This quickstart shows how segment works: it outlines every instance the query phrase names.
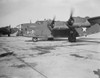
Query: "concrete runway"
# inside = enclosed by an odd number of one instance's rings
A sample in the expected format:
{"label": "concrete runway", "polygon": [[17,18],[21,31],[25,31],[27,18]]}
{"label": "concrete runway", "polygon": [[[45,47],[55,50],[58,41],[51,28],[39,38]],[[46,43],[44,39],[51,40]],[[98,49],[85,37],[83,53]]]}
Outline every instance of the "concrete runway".
{"label": "concrete runway", "polygon": [[87,37],[83,37],[77,38],[77,42],[75,43],[70,43],[66,40],[68,39],[56,39],[53,41],[49,41],[41,40],[38,42],[32,42],[31,38],[23,37],[0,37],[0,54],[12,52],[17,55],[10,55],[2,57],[0,57],[0,78],[100,78],[100,33],[96,33],[98,34],[94,34]]}

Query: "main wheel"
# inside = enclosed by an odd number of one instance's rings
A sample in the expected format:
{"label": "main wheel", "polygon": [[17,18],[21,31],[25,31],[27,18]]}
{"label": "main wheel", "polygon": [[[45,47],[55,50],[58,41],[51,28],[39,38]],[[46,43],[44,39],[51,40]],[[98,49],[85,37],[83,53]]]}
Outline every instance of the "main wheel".
{"label": "main wheel", "polygon": [[72,31],[71,30],[68,37],[68,41],[71,42],[76,42],[76,36],[74,32]]}
{"label": "main wheel", "polygon": [[10,34],[8,34],[8,37],[10,37]]}
{"label": "main wheel", "polygon": [[37,37],[33,37],[32,40],[33,42],[37,42],[38,40],[38,38]]}
{"label": "main wheel", "polygon": [[52,37],[47,39],[50,41],[54,40],[54,38]]}
{"label": "main wheel", "polygon": [[68,39],[69,42],[76,42],[76,37],[73,37],[69,36]]}

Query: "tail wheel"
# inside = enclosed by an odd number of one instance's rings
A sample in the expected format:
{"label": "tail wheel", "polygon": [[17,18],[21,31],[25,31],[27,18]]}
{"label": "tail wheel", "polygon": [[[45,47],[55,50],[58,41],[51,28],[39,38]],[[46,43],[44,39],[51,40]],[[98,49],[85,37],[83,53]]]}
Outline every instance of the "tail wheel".
{"label": "tail wheel", "polygon": [[68,41],[71,42],[76,42],[76,36],[74,32],[72,31],[71,30],[68,37]]}
{"label": "tail wheel", "polygon": [[32,40],[33,42],[37,42],[38,40],[38,38],[37,37],[33,37]]}

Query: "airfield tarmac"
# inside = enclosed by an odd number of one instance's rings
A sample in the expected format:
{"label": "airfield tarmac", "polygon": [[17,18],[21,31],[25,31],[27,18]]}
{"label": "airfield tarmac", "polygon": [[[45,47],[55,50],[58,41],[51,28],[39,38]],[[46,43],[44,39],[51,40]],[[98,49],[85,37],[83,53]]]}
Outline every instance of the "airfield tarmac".
{"label": "airfield tarmac", "polygon": [[100,78],[100,33],[96,33],[98,34],[94,34],[87,37],[82,37],[78,38],[76,43],[70,43],[65,39],[57,39],[53,41],[46,41],[42,40],[38,42],[32,42],[31,38],[23,37],[0,37],[0,54],[2,54],[8,52],[14,52],[15,56],[11,55],[2,57],[0,57],[0,78]]}

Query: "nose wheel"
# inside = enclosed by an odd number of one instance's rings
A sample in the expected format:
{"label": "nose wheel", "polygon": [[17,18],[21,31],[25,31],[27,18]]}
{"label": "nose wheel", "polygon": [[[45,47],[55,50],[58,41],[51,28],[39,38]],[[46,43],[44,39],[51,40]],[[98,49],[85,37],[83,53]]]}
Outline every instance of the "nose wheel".
{"label": "nose wheel", "polygon": [[37,42],[38,40],[38,38],[37,37],[33,37],[32,40],[33,42]]}

